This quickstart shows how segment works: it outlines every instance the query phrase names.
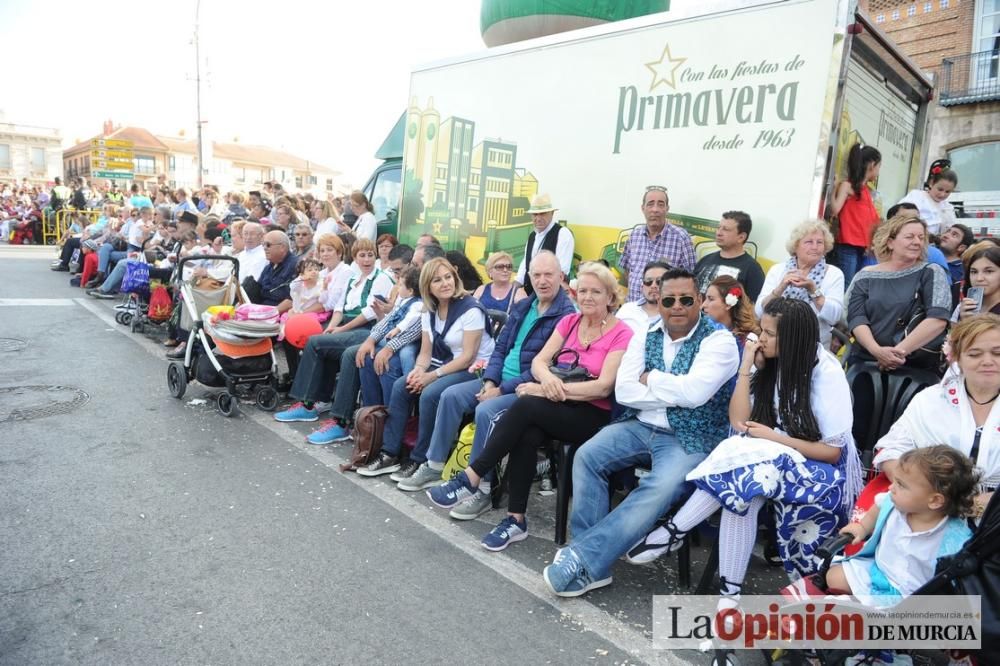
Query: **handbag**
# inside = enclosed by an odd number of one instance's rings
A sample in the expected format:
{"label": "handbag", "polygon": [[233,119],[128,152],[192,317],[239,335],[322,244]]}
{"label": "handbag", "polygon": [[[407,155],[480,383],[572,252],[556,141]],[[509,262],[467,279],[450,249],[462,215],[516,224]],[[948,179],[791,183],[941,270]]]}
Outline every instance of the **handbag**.
{"label": "handbag", "polygon": [[144,261],[137,259],[127,259],[125,273],[121,284],[120,291],[127,293],[148,293],[150,284],[149,267]]}
{"label": "handbag", "polygon": [[[913,297],[910,308],[906,316],[898,319],[896,323],[897,329],[892,338],[894,346],[900,344],[926,318],[926,309],[920,299],[920,286],[918,285]],[[935,368],[941,365],[943,344],[946,338],[946,331],[942,333],[924,345],[910,353],[907,366],[923,368]],[[921,273],[921,283],[923,274],[931,265],[927,264]]]}
{"label": "handbag", "polygon": [[[553,358],[549,371],[564,383],[571,383],[587,381],[594,379],[590,372],[585,368],[579,365],[579,353],[573,349],[563,348]],[[568,364],[559,363],[559,358],[565,355],[573,355],[573,360]]]}

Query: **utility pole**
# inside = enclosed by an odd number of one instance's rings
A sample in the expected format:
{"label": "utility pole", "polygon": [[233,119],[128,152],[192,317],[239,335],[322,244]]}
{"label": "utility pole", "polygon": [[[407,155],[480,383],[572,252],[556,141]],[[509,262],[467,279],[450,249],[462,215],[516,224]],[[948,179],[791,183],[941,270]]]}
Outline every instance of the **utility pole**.
{"label": "utility pole", "polygon": [[196,18],[194,38],[194,43],[196,55],[196,97],[197,119],[197,156],[198,164],[197,185],[200,191],[203,187],[203,175],[204,171],[203,154],[202,120],[201,115],[201,91],[200,58],[199,30],[200,22],[200,0],[196,0]]}

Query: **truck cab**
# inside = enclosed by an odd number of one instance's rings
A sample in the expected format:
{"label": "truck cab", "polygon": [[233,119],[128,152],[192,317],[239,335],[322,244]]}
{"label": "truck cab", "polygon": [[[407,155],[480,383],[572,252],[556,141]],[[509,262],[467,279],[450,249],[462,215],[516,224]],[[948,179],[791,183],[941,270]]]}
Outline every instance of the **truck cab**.
{"label": "truck cab", "polygon": [[383,160],[368,179],[362,190],[372,204],[378,225],[378,235],[389,233],[398,237],[398,224],[402,187],[402,172],[405,120],[405,113],[403,113],[388,135],[375,155],[376,159]]}

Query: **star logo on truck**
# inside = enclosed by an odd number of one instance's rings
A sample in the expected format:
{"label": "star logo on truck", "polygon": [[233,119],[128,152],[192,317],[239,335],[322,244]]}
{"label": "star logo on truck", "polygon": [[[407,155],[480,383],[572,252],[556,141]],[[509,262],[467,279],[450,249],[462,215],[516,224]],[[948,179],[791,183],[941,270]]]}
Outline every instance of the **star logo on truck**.
{"label": "star logo on truck", "polygon": [[650,88],[651,92],[655,90],[660,84],[664,84],[676,90],[676,80],[675,78],[677,70],[686,62],[686,58],[673,58],[670,49],[669,44],[666,44],[659,60],[644,64],[653,74],[653,79]]}

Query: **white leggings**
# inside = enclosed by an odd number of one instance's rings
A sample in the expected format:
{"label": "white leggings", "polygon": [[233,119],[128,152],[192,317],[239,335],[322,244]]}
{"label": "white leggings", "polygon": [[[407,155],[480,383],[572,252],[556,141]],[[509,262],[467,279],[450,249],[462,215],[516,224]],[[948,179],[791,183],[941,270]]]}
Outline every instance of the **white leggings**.
{"label": "white leggings", "polygon": [[[727,581],[736,585],[720,590],[722,594],[737,594],[746,574],[756,537],[758,512],[765,503],[764,497],[753,497],[749,504],[747,512],[742,516],[724,509],[721,518],[719,538],[719,575]],[[694,528],[720,509],[721,505],[713,495],[701,489],[697,489],[674,517],[673,522],[678,531],[687,532]]]}

